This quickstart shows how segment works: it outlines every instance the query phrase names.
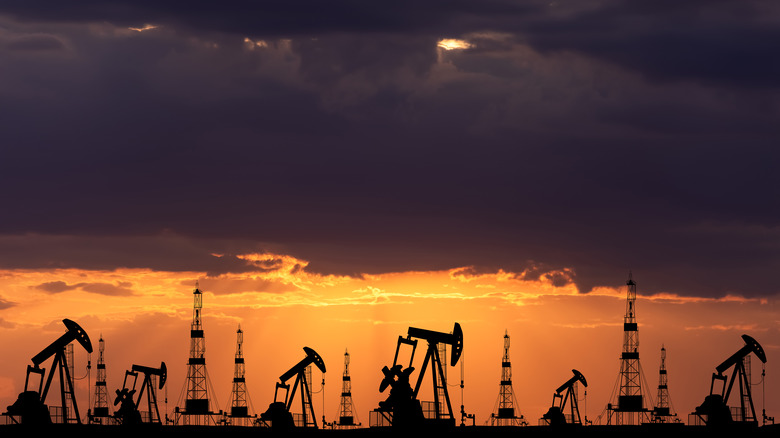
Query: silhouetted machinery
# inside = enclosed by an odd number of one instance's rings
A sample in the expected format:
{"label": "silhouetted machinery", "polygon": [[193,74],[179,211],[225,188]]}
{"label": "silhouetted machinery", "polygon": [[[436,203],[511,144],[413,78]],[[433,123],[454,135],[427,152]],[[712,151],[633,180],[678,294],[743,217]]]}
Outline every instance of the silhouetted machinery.
{"label": "silhouetted machinery", "polygon": [[[553,396],[552,404],[548,412],[543,415],[543,419],[547,421],[549,425],[553,426],[566,425],[582,425],[578,407],[577,395],[574,386],[577,382],[581,382],[587,388],[587,383],[585,377],[577,369],[572,369],[573,376],[561,386],[557,388]],[[570,415],[570,421],[567,421],[565,411],[567,402],[569,403]]]}
{"label": "silhouetted machinery", "polygon": [[[68,423],[71,417],[68,408],[68,401],[72,402],[75,420],[81,425],[81,421],[78,411],[73,385],[73,378],[70,373],[65,353],[65,346],[76,340],[88,353],[92,353],[92,344],[86,332],[76,323],[68,319],[62,319],[68,331],[32,358],[33,366],[28,365],[25,383],[25,390],[18,397],[17,401],[8,408],[7,414],[14,416],[20,416],[22,424],[47,424],[52,422],[48,408],[45,403],[56,369],[59,375],[63,422]],[[40,378],[37,392],[29,389],[30,374],[38,374]],[[53,356],[54,357],[48,377],[44,378],[47,371],[39,366]],[[43,385],[46,379],[45,388]]]}
{"label": "silhouetted machinery", "polygon": [[[766,355],[760,344],[750,336],[743,334],[742,338],[745,344],[742,348],[716,367],[716,372],[712,376],[710,393],[705,399],[701,406],[696,407],[695,412],[707,425],[713,425],[717,426],[736,423],[751,424],[757,424],[757,420],[750,387],[749,371],[745,366],[745,360],[752,351],[762,362],[766,364]],[[734,419],[728,404],[728,400],[734,385],[737,379],[740,396],[740,402],[739,419]],[[723,373],[733,366],[734,368],[730,381]],[[722,386],[720,393],[715,392],[716,381],[721,382]]]}
{"label": "silhouetted machinery", "polygon": [[[382,370],[384,376],[379,389],[381,393],[391,386],[390,394],[387,399],[379,404],[378,412],[392,414],[383,416],[395,427],[419,426],[426,422],[455,426],[455,420],[447,388],[446,375],[443,368],[438,348],[439,344],[451,345],[450,366],[456,366],[463,350],[463,333],[459,324],[455,323],[453,333],[445,333],[409,327],[406,338],[399,336],[393,364],[389,369],[386,365]],[[417,397],[428,366],[430,361],[434,397],[432,413],[426,416]],[[415,370],[412,366],[418,340],[427,340],[428,348],[416,384],[413,391],[410,384],[410,375]],[[412,349],[408,367],[404,369],[398,362],[399,351],[402,345],[410,345]]]}
{"label": "silhouetted machinery", "polygon": [[[324,362],[319,354],[309,347],[302,347],[307,356],[281,376],[275,387],[274,402],[270,404],[268,410],[261,414],[261,420],[271,422],[271,427],[275,429],[286,429],[295,427],[295,422],[291,413],[291,409],[297,389],[300,385],[300,393],[302,412],[301,426],[318,428],[310,394],[309,382],[306,377],[306,367],[313,364],[323,373],[327,372]],[[280,388],[286,391],[282,402],[278,398]],[[292,390],[287,382],[295,375],[295,379]]]}
{"label": "silhouetted machinery", "polygon": [[[155,368],[133,364],[131,371],[126,371],[122,390],[116,390],[116,397],[113,405],[121,405],[114,415],[123,425],[137,425],[145,422],[155,424],[161,424],[161,419],[157,403],[157,397],[153,382],[153,376],[158,378],[158,388],[162,390],[167,379],[167,368],[164,362],[161,362],[160,368]],[[142,417],[139,407],[142,401],[146,390],[147,411],[146,422]],[[134,400],[139,373],[144,375],[141,387],[137,394],[137,398]],[[128,377],[132,377],[132,386],[128,388]]]}

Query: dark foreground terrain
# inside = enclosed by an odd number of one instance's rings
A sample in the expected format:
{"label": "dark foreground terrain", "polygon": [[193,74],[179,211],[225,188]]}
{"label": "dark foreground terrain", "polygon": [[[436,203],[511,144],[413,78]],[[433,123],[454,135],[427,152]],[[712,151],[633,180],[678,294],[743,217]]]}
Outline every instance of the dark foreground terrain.
{"label": "dark foreground terrain", "polygon": [[555,427],[546,426],[502,427],[478,426],[446,428],[403,430],[391,428],[363,428],[347,430],[319,429],[309,429],[275,430],[267,428],[219,426],[144,426],[136,427],[85,425],[64,425],[42,426],[4,425],[0,427],[0,437],[63,436],[70,438],[122,438],[126,437],[141,438],[149,438],[161,436],[168,438],[217,438],[269,437],[282,436],[286,437],[339,438],[368,438],[392,436],[417,435],[421,433],[433,433],[437,437],[467,438],[476,437],[526,437],[530,438],[587,437],[609,438],[614,437],[632,438],[653,437],[663,437],[667,434],[682,435],[686,437],[748,437],[753,436],[780,437],[780,425],[772,425],[759,427],[723,427],[687,426],[680,424],[653,424],[640,426],[605,426]]}

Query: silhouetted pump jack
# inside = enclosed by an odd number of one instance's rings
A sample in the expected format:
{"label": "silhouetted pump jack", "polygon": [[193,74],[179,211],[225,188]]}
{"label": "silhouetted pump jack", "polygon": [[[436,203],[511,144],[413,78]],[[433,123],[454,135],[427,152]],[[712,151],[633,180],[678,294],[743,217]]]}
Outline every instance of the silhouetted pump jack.
{"label": "silhouetted pump jack", "polygon": [[[750,387],[751,383],[746,369],[744,359],[753,351],[762,363],[766,363],[766,355],[760,344],[750,336],[743,334],[744,346],[722,363],[715,368],[717,372],[712,375],[710,394],[705,399],[701,406],[696,407],[695,412],[708,426],[716,426],[735,423],[727,403],[736,378],[740,393],[740,410],[742,423],[757,423]],[[728,385],[726,384],[727,376],[722,374],[733,366],[734,370]],[[722,381],[722,389],[720,393],[715,392],[715,381]]]}
{"label": "silhouetted pump jack", "polygon": [[[51,418],[45,401],[56,370],[59,372],[61,399],[64,420],[67,422],[68,417],[66,400],[69,398],[73,405],[74,413],[76,421],[81,424],[71,375],[64,351],[66,346],[75,340],[90,354],[92,351],[92,344],[86,332],[76,323],[68,319],[62,319],[68,331],[32,358],[33,366],[28,365],[25,383],[25,389],[14,404],[8,407],[8,415],[21,416],[22,424],[46,424],[51,423]],[[40,378],[38,391],[30,390],[29,386],[31,373],[38,374]],[[54,355],[48,378],[44,379],[47,370],[39,366]],[[45,379],[46,381],[45,387],[42,386]]]}
{"label": "silhouetted pump jack", "polygon": [[[271,427],[275,429],[289,429],[296,426],[290,410],[298,387],[300,386],[300,394],[302,410],[302,427],[317,427],[316,419],[310,397],[310,391],[305,372],[307,366],[314,364],[322,373],[326,372],[324,361],[319,354],[309,347],[302,347],[307,356],[280,377],[280,382],[276,383],[274,398],[274,402],[270,404],[268,410],[260,415],[262,420],[271,422]],[[292,390],[286,382],[294,376],[296,377]],[[280,401],[278,397],[280,388],[285,390],[284,400]]]}
{"label": "silhouetted pump jack", "polygon": [[[574,369],[572,371],[574,375],[567,381],[559,387],[558,387],[553,395],[553,400],[549,411],[542,416],[547,421],[550,426],[557,426],[570,424],[573,425],[582,425],[578,407],[577,397],[573,387],[575,383],[580,382],[587,388],[587,383],[585,378],[578,370]],[[567,422],[564,412],[565,410],[568,401],[571,414],[571,421]]]}
{"label": "silhouetted pump jack", "polygon": [[[426,422],[435,423],[451,426],[455,426],[455,420],[447,389],[447,384],[445,375],[438,350],[438,343],[452,346],[450,365],[455,366],[458,362],[463,350],[463,333],[459,324],[455,323],[452,334],[409,327],[406,338],[399,336],[394,360],[392,367],[383,367],[382,371],[384,376],[379,389],[383,393],[389,385],[392,389],[387,399],[379,404],[378,412],[393,412],[390,421],[394,427],[414,427],[421,426]],[[424,417],[420,402],[417,397],[429,363],[432,362],[431,366],[434,400],[434,412],[435,418],[428,420]],[[418,339],[426,340],[428,344],[426,355],[415,386],[413,391],[410,384],[410,375],[415,370],[412,366]],[[399,351],[402,344],[411,345],[412,349],[409,365],[405,370],[398,362]],[[446,412],[442,402],[446,404]]]}
{"label": "silhouetted pump jack", "polygon": [[414,367],[409,367],[403,370],[401,365],[396,364],[391,369],[386,366],[382,369],[384,376],[379,388],[380,392],[384,392],[389,385],[391,388],[388,398],[384,401],[380,402],[378,411],[383,412],[392,412],[391,422],[394,427],[403,427],[418,426],[425,420],[421,406],[419,402],[415,397],[410,384],[410,375],[414,371]]}
{"label": "silhouetted pump jack", "polygon": [[[113,404],[121,406],[114,414],[117,419],[124,425],[128,426],[140,424],[143,422],[139,407],[143,399],[144,392],[146,391],[147,399],[147,417],[149,423],[161,424],[161,419],[157,403],[157,396],[152,381],[152,376],[158,376],[158,387],[161,391],[165,384],[167,377],[167,368],[164,362],[162,362],[160,368],[155,368],[137,365],[133,365],[131,371],[126,371],[122,390],[116,390],[117,395]],[[139,373],[144,375],[142,386],[138,392],[136,400],[132,399],[135,395],[137,382]],[[128,376],[133,378],[132,387],[128,387]]]}

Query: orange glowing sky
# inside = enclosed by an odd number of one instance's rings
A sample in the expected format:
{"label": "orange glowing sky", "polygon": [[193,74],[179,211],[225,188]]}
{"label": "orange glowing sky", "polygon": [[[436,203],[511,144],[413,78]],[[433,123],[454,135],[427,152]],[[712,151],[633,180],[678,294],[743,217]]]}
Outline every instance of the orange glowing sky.
{"label": "orange glowing sky", "polygon": [[[164,272],[141,269],[94,271],[70,269],[0,271],[0,333],[5,353],[0,358],[0,407],[11,405],[23,388],[26,366],[32,357],[64,332],[63,317],[76,321],[88,332],[96,349],[101,334],[105,341],[109,395],[121,386],[124,372],[134,364],[156,366],[163,360],[168,366],[167,403],[160,406],[171,415],[184,390],[192,309],[192,292],[197,280],[203,293],[207,368],[214,391],[213,410],[229,408],[237,325],[245,332],[246,379],[254,413],[263,412],[271,401],[277,378],[304,357],[302,346],[311,347],[323,357],[327,366],[324,392],[315,394],[315,413],[333,422],[337,414],[345,349],[350,352],[353,400],[358,418],[366,426],[369,414],[388,394],[378,392],[382,366],[392,364],[397,338],[411,326],[448,333],[458,321],[464,331],[464,353],[458,366],[449,369],[450,396],[457,414],[462,399],[467,413],[476,414],[476,425],[487,422],[498,397],[504,332],[510,333],[513,380],[519,411],[533,425],[549,407],[554,389],[570,377],[574,367],[588,379],[587,398],[580,411],[595,423],[610,399],[619,372],[626,278],[615,278],[615,288],[603,288],[581,295],[572,284],[557,288],[547,276],[530,282],[517,272],[480,273],[468,267],[426,272],[399,272],[357,277],[313,274],[306,271],[307,262],[286,255],[248,254],[241,257],[257,266],[256,271],[215,276],[202,272]],[[641,272],[634,272],[639,294],[637,302],[641,361],[649,397],[656,398],[661,345],[666,347],[672,408],[684,421],[709,391],[710,376],[715,367],[743,345],[740,335],[747,333],[758,340],[767,352],[766,384],[753,387],[758,416],[764,407],[770,417],[778,412],[778,334],[779,322],[776,299],[746,299],[734,296],[721,299],[688,298],[672,295],[643,296]],[[95,373],[78,381],[79,406],[83,415],[92,399]],[[86,354],[77,347],[75,376],[86,377]],[[753,360],[753,383],[761,381],[761,363]],[[457,386],[462,366],[465,378],[463,394]],[[314,390],[320,390],[320,374],[315,369]],[[421,350],[414,358],[418,369],[425,352]],[[48,404],[58,403],[52,394]]]}

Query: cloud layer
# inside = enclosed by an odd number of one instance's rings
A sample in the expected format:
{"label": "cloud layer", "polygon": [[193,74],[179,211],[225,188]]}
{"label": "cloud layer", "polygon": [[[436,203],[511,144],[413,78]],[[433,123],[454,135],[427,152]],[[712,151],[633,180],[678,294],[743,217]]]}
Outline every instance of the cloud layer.
{"label": "cloud layer", "polygon": [[[0,266],[15,269],[70,267],[90,269],[141,268],[222,273],[251,269],[236,255],[264,251],[307,259],[309,272],[354,275],[471,266],[520,272],[544,265],[546,272],[566,272],[581,292],[622,283],[630,269],[643,280],[641,293],[669,292],[697,296],[768,296],[778,293],[772,274],[778,267],[778,207],[771,192],[780,182],[774,168],[778,130],[778,8],[765,2],[609,2],[402,2],[370,9],[352,2],[195,2],[183,10],[172,2],[98,2],[49,7],[43,2],[4,2],[0,9],[0,128],[4,134],[4,158],[0,163],[4,219],[0,225]],[[464,41],[462,48],[439,47],[444,39]]]}

